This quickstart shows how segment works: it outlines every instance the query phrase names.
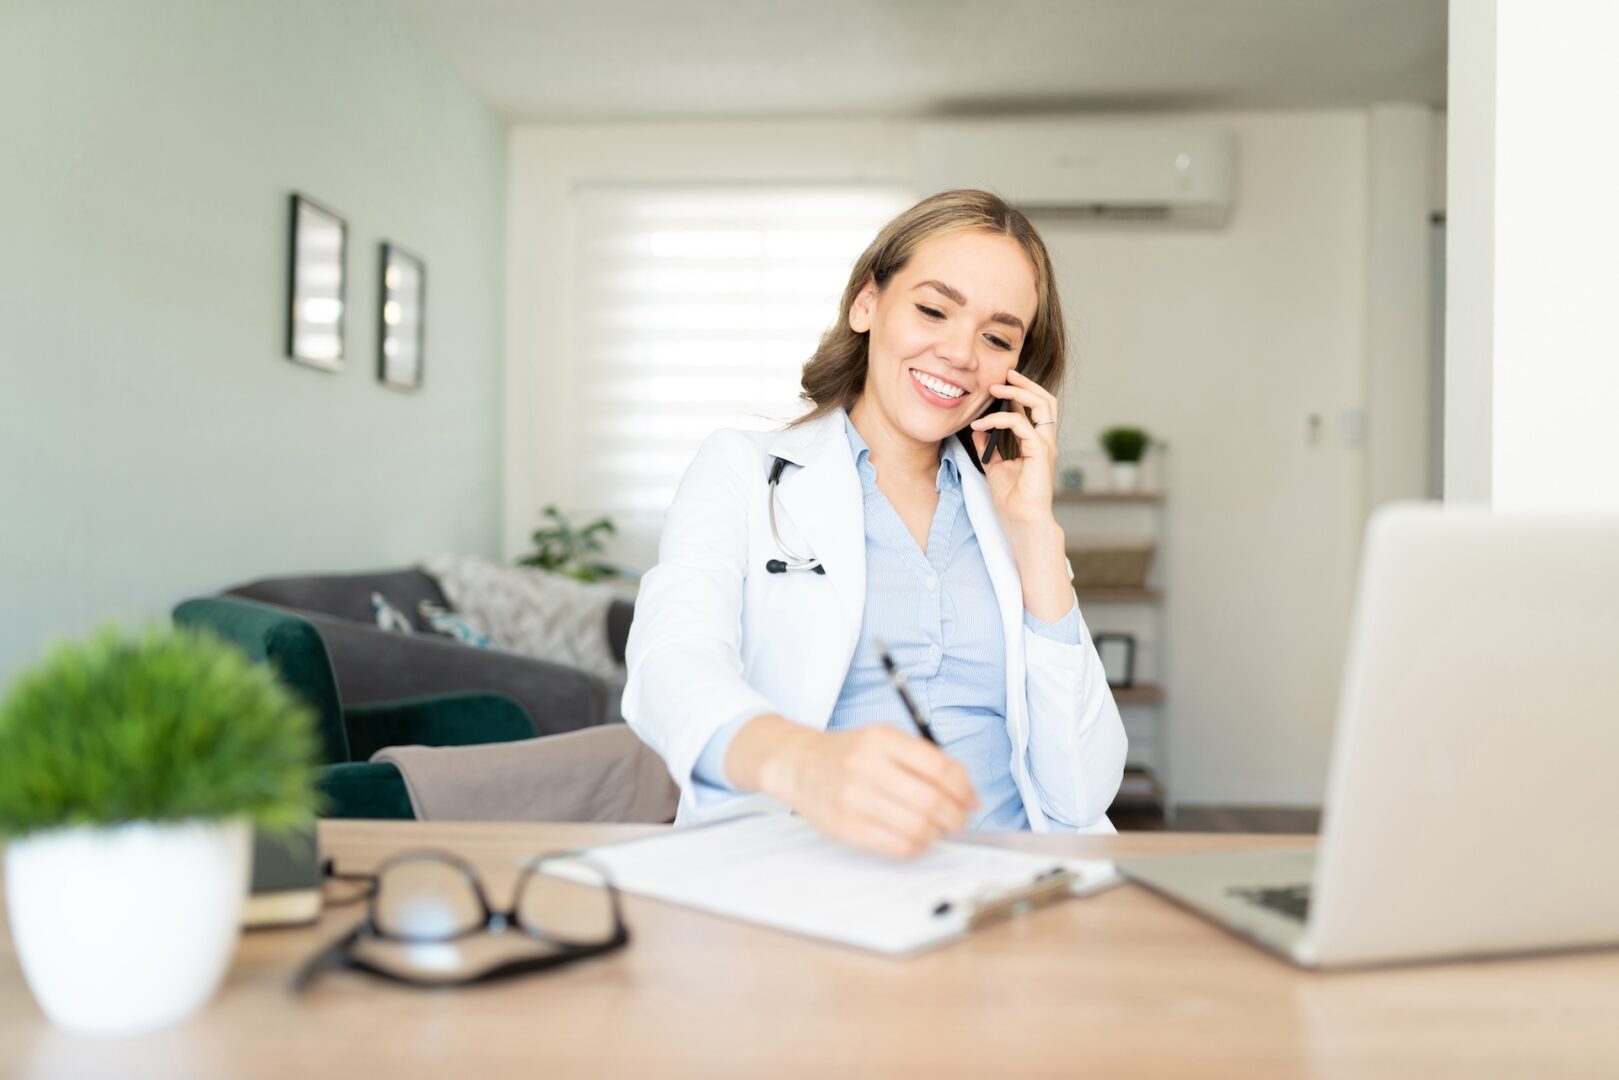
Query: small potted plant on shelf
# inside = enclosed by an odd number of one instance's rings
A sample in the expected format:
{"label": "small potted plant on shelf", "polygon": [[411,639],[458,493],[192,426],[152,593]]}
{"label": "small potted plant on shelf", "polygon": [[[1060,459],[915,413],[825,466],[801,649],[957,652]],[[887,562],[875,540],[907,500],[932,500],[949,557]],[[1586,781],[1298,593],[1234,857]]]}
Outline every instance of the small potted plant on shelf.
{"label": "small potted plant on shelf", "polygon": [[1142,427],[1111,427],[1101,432],[1099,440],[1110,461],[1110,477],[1112,489],[1119,491],[1134,491],[1139,488],[1140,480],[1139,468],[1141,459],[1150,443],[1150,436]]}
{"label": "small potted plant on shelf", "polygon": [[314,716],[279,683],[271,669],[214,637],[184,629],[155,628],[131,633],[108,628],[79,643],[59,644],[38,665],[16,676],[0,699],[0,834],[7,838],[4,888],[14,944],[27,983],[49,1020],[82,1034],[131,1034],[177,1022],[201,1007],[216,990],[234,950],[247,889],[253,824],[273,832],[307,822],[316,809]]}

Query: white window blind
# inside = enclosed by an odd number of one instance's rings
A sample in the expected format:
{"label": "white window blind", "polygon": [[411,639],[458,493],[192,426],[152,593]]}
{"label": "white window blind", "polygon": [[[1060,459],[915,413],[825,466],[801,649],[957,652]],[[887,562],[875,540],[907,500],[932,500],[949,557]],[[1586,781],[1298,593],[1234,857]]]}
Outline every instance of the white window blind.
{"label": "white window blind", "polygon": [[834,319],[851,266],[882,225],[914,200],[901,187],[669,186],[590,185],[576,189],[574,350],[571,377],[578,458],[570,464],[570,505],[615,516],[632,533],[654,532],[702,438],[720,427],[771,428],[805,411],[798,398],[801,369]]}

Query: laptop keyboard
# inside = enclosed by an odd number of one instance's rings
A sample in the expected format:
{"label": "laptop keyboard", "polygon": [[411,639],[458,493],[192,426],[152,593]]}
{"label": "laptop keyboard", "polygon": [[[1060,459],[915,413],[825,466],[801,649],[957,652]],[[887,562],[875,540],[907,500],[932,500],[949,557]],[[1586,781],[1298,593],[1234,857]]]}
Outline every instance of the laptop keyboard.
{"label": "laptop keyboard", "polygon": [[1310,899],[1310,884],[1300,884],[1292,886],[1240,888],[1231,888],[1227,892],[1258,906],[1272,910],[1302,922],[1307,918]]}

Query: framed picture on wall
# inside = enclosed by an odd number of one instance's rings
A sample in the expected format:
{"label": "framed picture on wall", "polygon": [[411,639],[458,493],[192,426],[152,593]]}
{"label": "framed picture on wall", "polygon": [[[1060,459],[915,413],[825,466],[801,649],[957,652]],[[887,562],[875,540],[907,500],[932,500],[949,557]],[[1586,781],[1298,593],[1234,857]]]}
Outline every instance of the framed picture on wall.
{"label": "framed picture on wall", "polygon": [[1133,635],[1120,633],[1099,633],[1093,635],[1093,640],[1102,663],[1107,683],[1112,688],[1128,688],[1134,684],[1135,639]]}
{"label": "framed picture on wall", "polygon": [[344,328],[347,222],[335,212],[296,192],[290,196],[290,229],[287,355],[298,362],[337,373],[344,368]]}
{"label": "framed picture on wall", "polygon": [[423,382],[425,327],[425,265],[421,259],[396,245],[384,242],[381,246],[382,286],[380,290],[378,378],[384,384],[394,388],[412,390],[420,388]]}

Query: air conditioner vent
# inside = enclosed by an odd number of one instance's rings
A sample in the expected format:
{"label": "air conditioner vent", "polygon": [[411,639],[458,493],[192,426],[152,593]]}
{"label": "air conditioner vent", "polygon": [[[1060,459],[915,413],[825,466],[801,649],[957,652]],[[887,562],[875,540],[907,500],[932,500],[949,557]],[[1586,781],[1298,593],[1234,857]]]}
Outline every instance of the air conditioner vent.
{"label": "air conditioner vent", "polygon": [[1169,206],[1164,204],[1139,206],[1101,203],[1074,205],[1043,205],[1023,203],[1018,207],[1029,214],[1051,219],[1080,221],[1163,222],[1172,220],[1175,211]]}
{"label": "air conditioner vent", "polygon": [[929,122],[918,126],[916,138],[916,177],[924,195],[954,188],[980,188],[995,191],[1020,208],[1079,221],[1216,226],[1225,223],[1233,200],[1235,149],[1233,137],[1222,129],[1163,124],[1034,119]]}

